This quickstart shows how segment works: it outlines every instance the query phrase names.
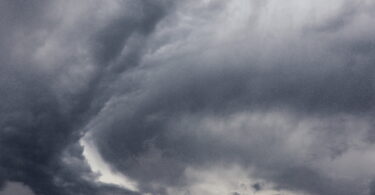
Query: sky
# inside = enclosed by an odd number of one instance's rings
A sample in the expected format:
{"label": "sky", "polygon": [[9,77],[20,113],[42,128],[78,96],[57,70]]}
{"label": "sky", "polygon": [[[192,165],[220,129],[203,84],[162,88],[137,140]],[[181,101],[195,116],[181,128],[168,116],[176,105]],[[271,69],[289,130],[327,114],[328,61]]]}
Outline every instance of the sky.
{"label": "sky", "polygon": [[289,195],[375,195],[375,94],[375,0],[285,0],[54,0],[1,0],[0,8],[0,195]]}

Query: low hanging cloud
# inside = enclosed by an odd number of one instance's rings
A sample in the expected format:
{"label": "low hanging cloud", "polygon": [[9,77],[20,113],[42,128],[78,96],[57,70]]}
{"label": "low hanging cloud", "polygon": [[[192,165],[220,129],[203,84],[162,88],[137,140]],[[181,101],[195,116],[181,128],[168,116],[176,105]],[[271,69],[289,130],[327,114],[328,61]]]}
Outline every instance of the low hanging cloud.
{"label": "low hanging cloud", "polygon": [[0,3],[0,64],[0,194],[14,194],[22,188],[35,195],[118,194],[188,195],[245,194],[370,195],[375,193],[375,168],[374,124],[373,120],[375,97],[374,57],[375,45],[373,24],[375,4],[368,0],[353,1],[343,0],[324,1],[296,0],[287,1],[225,0],[174,1],[166,0],[129,0],[37,1],[5,0]]}

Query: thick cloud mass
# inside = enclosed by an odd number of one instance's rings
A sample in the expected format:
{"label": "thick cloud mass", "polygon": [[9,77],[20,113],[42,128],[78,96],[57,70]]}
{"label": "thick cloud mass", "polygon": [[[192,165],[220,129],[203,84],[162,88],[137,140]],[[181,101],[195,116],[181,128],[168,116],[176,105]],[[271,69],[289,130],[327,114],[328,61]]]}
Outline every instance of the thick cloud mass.
{"label": "thick cloud mass", "polygon": [[[372,24],[375,18],[375,3],[370,0],[351,1],[347,0],[292,0],[288,1],[266,0],[200,0],[196,1],[148,0],[81,0],[37,1],[5,0],[0,3],[0,167],[0,194],[17,193],[20,187],[6,188],[7,184],[16,184],[35,195],[109,195],[118,194],[187,195],[246,194],[375,195],[375,137],[373,117],[375,109],[375,28]],[[94,172],[92,158],[87,158],[87,145],[81,143],[90,143],[91,150],[96,150],[113,174],[120,175],[135,183],[135,189],[112,182],[104,182],[100,179],[102,172]]]}

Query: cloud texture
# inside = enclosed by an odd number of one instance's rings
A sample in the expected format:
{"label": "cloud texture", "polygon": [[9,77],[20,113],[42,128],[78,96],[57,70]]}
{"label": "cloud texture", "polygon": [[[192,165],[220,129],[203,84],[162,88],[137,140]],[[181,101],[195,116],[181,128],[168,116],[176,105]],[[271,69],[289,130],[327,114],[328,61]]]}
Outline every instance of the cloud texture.
{"label": "cloud texture", "polygon": [[[110,195],[114,194],[193,195],[301,194],[312,195],[375,195],[375,135],[373,118],[375,109],[375,28],[372,24],[375,16],[375,4],[370,0],[351,1],[347,0],[292,0],[288,1],[266,0],[200,0],[196,1],[148,0],[90,0],[38,1],[6,0],[0,1],[0,162],[0,194],[15,193],[22,185],[30,193],[38,195]],[[122,179],[132,182],[133,188],[115,181]],[[13,188],[5,187],[11,183]]]}

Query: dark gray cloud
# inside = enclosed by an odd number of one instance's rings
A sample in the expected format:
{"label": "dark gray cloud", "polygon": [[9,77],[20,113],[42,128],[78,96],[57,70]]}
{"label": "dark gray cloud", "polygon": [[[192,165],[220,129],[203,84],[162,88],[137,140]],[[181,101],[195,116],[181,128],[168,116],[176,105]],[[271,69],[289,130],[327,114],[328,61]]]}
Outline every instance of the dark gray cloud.
{"label": "dark gray cloud", "polygon": [[[93,174],[82,156],[82,147],[77,145],[82,133],[81,127],[90,116],[90,105],[97,90],[102,86],[95,86],[106,79],[106,67],[113,63],[104,59],[111,47],[114,55],[122,49],[130,35],[138,33],[145,37],[151,32],[153,27],[163,15],[163,2],[139,1],[120,2],[119,6],[131,5],[143,11],[150,9],[155,13],[149,15],[145,12],[137,16],[135,10],[130,14],[136,14],[131,18],[116,13],[105,18],[96,18],[115,25],[90,24],[91,17],[73,18],[87,14],[81,12],[95,12],[94,8],[89,1],[78,4],[71,2],[57,2],[53,3],[42,1],[31,2],[21,1],[3,1],[1,8],[1,47],[4,52],[1,58],[0,113],[1,117],[0,146],[0,180],[2,185],[6,181],[12,181],[21,182],[30,187],[37,194],[139,194],[116,186],[97,183],[95,174]],[[95,71],[85,72],[84,68],[88,55],[93,55],[94,64],[88,66]],[[88,52],[91,45],[104,49],[87,55],[80,47],[87,47]],[[77,70],[82,72],[83,78],[75,78],[74,83],[69,83]],[[119,32],[111,33],[112,27],[119,28]],[[69,19],[66,14],[67,9],[74,17]],[[127,58],[136,58],[138,51],[129,51],[134,53],[135,57]],[[63,13],[59,12],[61,8],[67,8]],[[113,43],[120,44],[114,47]],[[101,36],[103,32],[108,34]],[[108,56],[112,59],[116,56]]]}
{"label": "dark gray cloud", "polygon": [[[68,195],[73,194],[217,194],[276,193],[333,195],[338,194],[372,194],[375,171],[372,166],[375,149],[372,117],[375,103],[374,44],[372,21],[374,4],[366,0],[355,3],[344,0],[336,0],[327,5],[322,1],[261,2],[236,0],[229,2],[218,0],[192,2],[160,0],[116,0],[104,1],[89,0],[81,2],[67,1],[46,2],[1,1],[0,46],[4,51],[0,56],[0,187],[8,181],[24,183],[36,194]],[[97,180],[100,176],[92,171],[79,142],[86,134],[113,171],[124,175],[136,182],[139,191],[133,192],[115,184],[105,184]],[[234,180],[229,173],[220,179],[212,172],[203,172],[196,178],[197,170],[212,167],[223,169],[228,166],[237,166],[250,180],[245,188],[230,187]],[[226,183],[215,191],[204,178]]]}

